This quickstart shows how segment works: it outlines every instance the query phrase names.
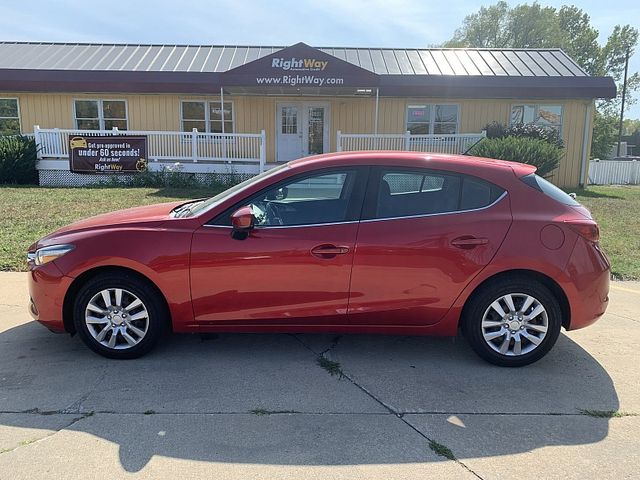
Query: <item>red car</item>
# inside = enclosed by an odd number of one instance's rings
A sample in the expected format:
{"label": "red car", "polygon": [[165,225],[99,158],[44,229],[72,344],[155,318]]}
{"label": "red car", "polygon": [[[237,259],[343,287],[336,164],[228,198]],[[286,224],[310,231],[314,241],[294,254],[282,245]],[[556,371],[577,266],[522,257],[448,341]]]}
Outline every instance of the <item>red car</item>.
{"label": "red car", "polygon": [[135,358],[149,351],[164,332],[318,332],[408,335],[455,335],[460,328],[475,351],[487,361],[504,366],[523,366],[544,357],[556,341],[562,326],[569,331],[591,325],[606,311],[610,264],[598,245],[599,230],[589,211],[568,195],[534,173],[536,168],[523,164],[464,156],[398,152],[349,152],[305,158],[272,169],[211,198],[128,209],[79,221],[39,240],[29,249],[31,314],[52,331],[77,333],[92,350],[111,358]]}

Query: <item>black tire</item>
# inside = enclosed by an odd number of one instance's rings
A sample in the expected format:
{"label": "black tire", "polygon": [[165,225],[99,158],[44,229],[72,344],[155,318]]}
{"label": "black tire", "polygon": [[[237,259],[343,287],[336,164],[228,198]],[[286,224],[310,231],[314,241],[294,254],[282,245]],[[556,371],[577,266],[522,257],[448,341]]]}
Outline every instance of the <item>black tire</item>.
{"label": "black tire", "polygon": [[[550,290],[536,279],[522,276],[504,276],[481,286],[472,296],[465,307],[461,324],[463,333],[473,349],[480,357],[493,364],[506,367],[520,367],[534,363],[546,355],[556,342],[562,325],[562,312],[558,300]],[[484,315],[493,302],[505,295],[520,293],[532,296],[545,308],[547,316],[547,331],[541,342],[529,352],[514,356],[505,355],[493,349],[485,339],[483,335],[482,323]],[[498,342],[505,337],[501,337],[495,340]],[[495,331],[503,327],[495,327]],[[526,339],[521,341],[529,343]]]}
{"label": "black tire", "polygon": [[[105,357],[115,359],[131,359],[141,357],[150,351],[165,332],[168,318],[165,304],[158,291],[147,281],[127,272],[111,272],[95,276],[87,281],[79,290],[74,301],[73,316],[75,328],[83,342],[93,351]],[[122,349],[110,348],[100,343],[90,332],[85,320],[85,312],[91,299],[102,291],[109,288],[126,290],[140,299],[146,309],[148,316],[148,324],[146,333],[136,345]]]}

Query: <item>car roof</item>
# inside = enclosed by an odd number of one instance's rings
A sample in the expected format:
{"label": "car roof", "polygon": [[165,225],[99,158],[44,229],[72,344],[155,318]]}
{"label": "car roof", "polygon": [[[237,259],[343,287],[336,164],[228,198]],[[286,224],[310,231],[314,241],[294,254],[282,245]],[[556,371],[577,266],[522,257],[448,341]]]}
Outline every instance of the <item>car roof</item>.
{"label": "car roof", "polygon": [[417,167],[431,166],[435,168],[455,167],[456,171],[461,167],[467,166],[473,169],[481,168],[492,170],[512,171],[518,177],[532,173],[536,171],[536,166],[516,162],[464,155],[436,153],[376,150],[374,151],[353,151],[322,154],[303,158],[289,162],[291,167],[297,167],[308,168],[319,167],[325,164],[329,166],[354,165],[392,165],[397,162],[407,166],[413,164]]}

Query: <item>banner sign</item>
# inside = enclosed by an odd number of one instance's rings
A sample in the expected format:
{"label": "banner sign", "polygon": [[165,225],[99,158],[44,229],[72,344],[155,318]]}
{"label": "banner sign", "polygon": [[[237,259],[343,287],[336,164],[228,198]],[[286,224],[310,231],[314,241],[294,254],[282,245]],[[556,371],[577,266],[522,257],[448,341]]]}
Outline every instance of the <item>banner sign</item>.
{"label": "banner sign", "polygon": [[141,172],[147,170],[147,136],[69,136],[69,149],[70,171],[80,173],[124,173]]}
{"label": "banner sign", "polygon": [[374,73],[302,43],[299,43],[222,73],[223,83],[227,85],[238,86],[254,86],[288,88],[313,87],[317,88],[334,87],[365,87],[378,85],[378,76]]}

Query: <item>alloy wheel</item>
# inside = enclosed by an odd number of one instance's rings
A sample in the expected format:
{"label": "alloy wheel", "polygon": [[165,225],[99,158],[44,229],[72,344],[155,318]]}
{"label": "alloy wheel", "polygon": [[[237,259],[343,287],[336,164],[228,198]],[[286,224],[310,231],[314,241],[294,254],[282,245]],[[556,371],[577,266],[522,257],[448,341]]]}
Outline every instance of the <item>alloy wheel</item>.
{"label": "alloy wheel", "polygon": [[85,310],[85,322],[90,335],[99,343],[105,347],[116,350],[124,350],[134,347],[140,343],[147,333],[149,326],[149,314],[145,305],[136,295],[129,291],[121,288],[108,288],[100,291],[93,296],[88,303]]}
{"label": "alloy wheel", "polygon": [[522,293],[511,293],[502,296],[493,301],[484,313],[481,324],[483,339],[495,351],[506,356],[517,356],[524,355],[533,351],[541,344],[547,333],[549,326],[549,320],[547,312],[543,304],[533,296]]}

